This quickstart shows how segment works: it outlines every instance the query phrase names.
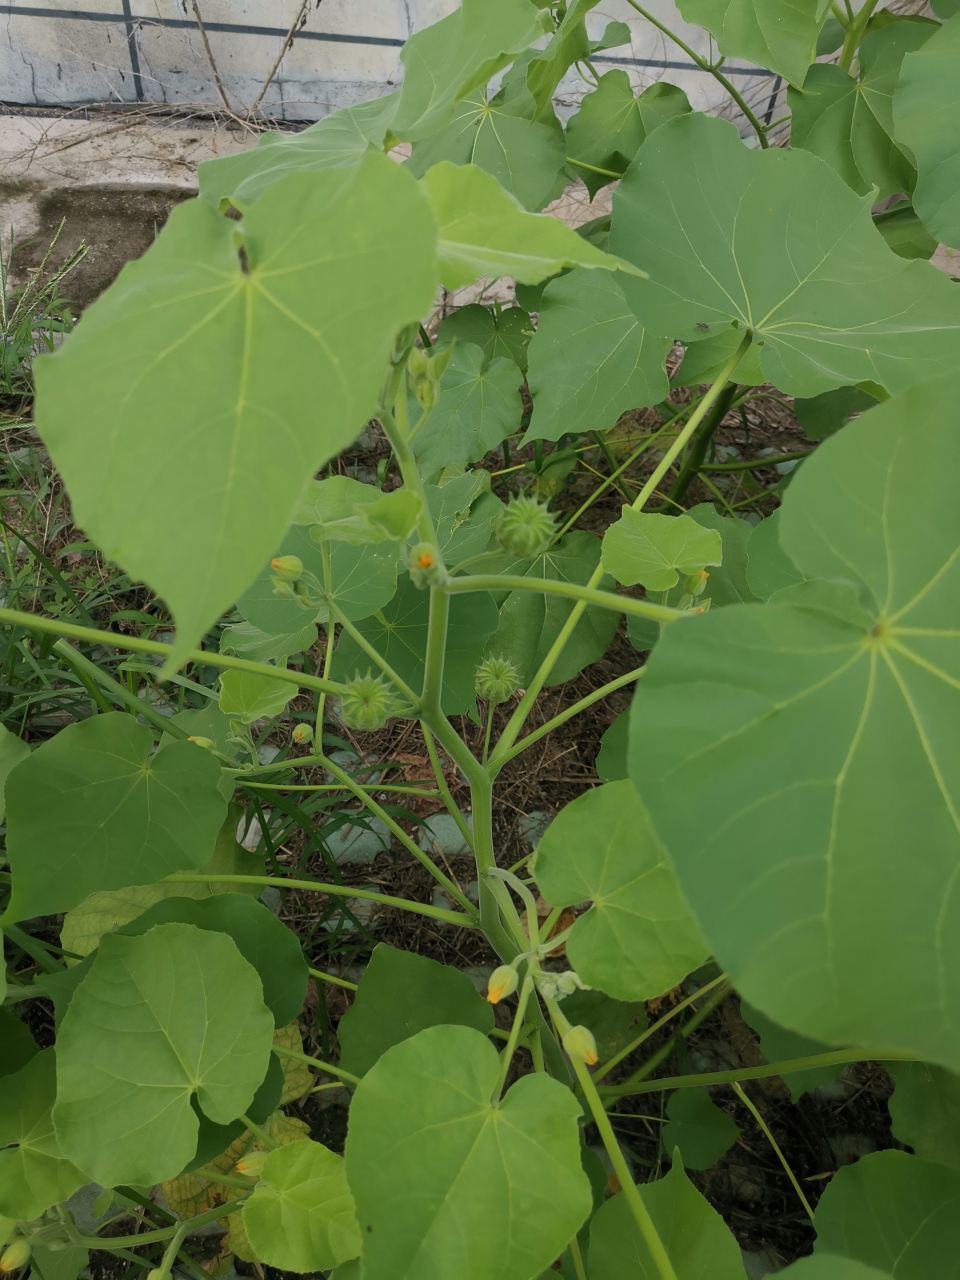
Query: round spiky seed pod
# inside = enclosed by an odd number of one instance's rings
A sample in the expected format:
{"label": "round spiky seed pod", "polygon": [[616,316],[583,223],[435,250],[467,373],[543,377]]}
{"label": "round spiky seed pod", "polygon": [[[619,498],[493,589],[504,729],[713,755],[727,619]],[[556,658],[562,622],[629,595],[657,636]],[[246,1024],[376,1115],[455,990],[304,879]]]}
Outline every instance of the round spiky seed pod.
{"label": "round spiky seed pod", "polygon": [[367,675],[348,681],[339,701],[339,716],[346,727],[366,731],[373,731],[381,728],[394,712],[397,704],[391,688],[380,678],[374,678],[368,671]]}
{"label": "round spiky seed pod", "polygon": [[506,702],[519,686],[519,673],[517,667],[507,659],[500,657],[492,657],[485,660],[477,669],[475,676],[475,689],[480,698],[495,704]]}
{"label": "round spiky seed pod", "polygon": [[513,554],[525,557],[537,555],[548,547],[556,531],[556,518],[545,505],[530,497],[522,495],[512,499],[499,517],[496,530],[497,539],[503,549]]}

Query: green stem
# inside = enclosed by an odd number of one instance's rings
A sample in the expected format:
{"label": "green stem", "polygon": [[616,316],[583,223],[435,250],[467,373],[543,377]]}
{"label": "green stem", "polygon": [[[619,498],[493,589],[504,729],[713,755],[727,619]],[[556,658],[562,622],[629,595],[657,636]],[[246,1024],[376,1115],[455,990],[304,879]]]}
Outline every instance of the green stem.
{"label": "green stem", "polygon": [[[675,460],[710,410],[746,354],[752,342],[752,333],[748,330],[740,344],[703,397],[681,431],[641,490],[631,507],[640,512]],[[586,608],[586,602],[580,601],[574,606],[505,728],[491,757],[488,768],[494,771],[499,768],[503,756],[512,748],[523,725],[562,651]],[[593,591],[602,580],[604,571],[602,560],[588,582],[585,590]]]}
{"label": "green stem", "polygon": [[421,728],[435,777],[439,793],[448,811],[454,819],[468,848],[475,853],[474,835],[464,818],[447,785],[431,731],[425,721],[421,721]]}
{"label": "green stem", "polygon": [[308,972],[316,979],[325,983],[337,985],[352,991],[358,990],[358,985],[342,978],[309,967]]}
{"label": "green stem", "polygon": [[613,180],[620,180],[623,176],[622,172],[615,172],[566,157],[566,163],[575,167],[607,177]]}
{"label": "green stem", "polygon": [[528,972],[523,980],[517,1007],[507,1044],[501,1052],[499,1077],[491,1098],[492,1105],[496,1106],[501,1098],[517,1043],[520,1031],[524,1024],[524,1016],[533,988],[533,976]]}
{"label": "green stem", "polygon": [[602,1086],[603,1097],[610,1098],[690,1087],[703,1087],[780,1076],[821,1067],[864,1061],[915,1061],[914,1055],[886,1052],[872,1054],[862,1049],[847,1049],[750,1068],[741,1068],[733,1070],[663,1078],[620,1086]]}
{"label": "green stem", "polygon": [[731,1087],[750,1112],[767,1139],[775,1153],[795,1190],[810,1220],[811,1224],[815,1224],[814,1212],[781,1149],[757,1108],[738,1083],[734,1081]]}
{"label": "green stem", "polygon": [[845,37],[838,65],[844,70],[849,72],[866,27],[870,20],[878,0],[865,0],[863,7],[853,20],[847,25]]}
{"label": "green stem", "polygon": [[663,623],[672,622],[685,615],[682,611],[606,591],[565,581],[518,575],[492,575],[467,575],[450,579],[444,584],[442,591],[447,594],[487,591],[526,591],[569,598],[586,605],[592,605]]}
{"label": "green stem", "polygon": [[619,482],[620,472],[615,458],[609,446],[599,431],[593,431],[591,434],[604,457],[610,470],[609,478],[617,487],[626,501],[631,502],[631,497],[625,486]]}
{"label": "green stem", "polygon": [[703,421],[691,442],[690,449],[679,470],[668,496],[670,502],[678,505],[696,476],[705,458],[710,443],[717,429],[728,412],[738,389],[736,383],[731,383],[723,389],[711,411]]}
{"label": "green stem", "polygon": [[421,700],[398,675],[395,671],[337,606],[331,598],[327,603],[332,615],[369,658],[377,664],[385,675],[415,708]]}
{"label": "green stem", "polygon": [[71,646],[64,638],[54,644],[53,651],[59,655],[72,667],[78,671],[84,671],[119,702],[126,706],[135,714],[141,715],[146,722],[175,738],[186,740],[188,736],[185,730],[162,715],[139,698],[120,682],[115,680]]}
{"label": "green stem", "polygon": [[287,879],[270,876],[185,874],[179,873],[165,878],[161,883],[201,883],[257,884],[276,887],[283,890],[294,889],[372,901],[399,909],[409,911],[460,926],[471,927],[475,922],[473,917],[447,910],[350,886],[327,884],[313,881]]}
{"label": "green stem", "polygon": [[[240,780],[240,784],[250,789],[263,790],[273,790],[283,792],[339,792],[345,789],[341,784],[274,784]],[[429,791],[407,786],[376,784],[363,789],[375,790],[381,792],[397,793],[431,799],[441,798],[440,791]]]}
{"label": "green stem", "polygon": [[[74,625],[38,615],[0,607],[0,622],[120,649],[169,657],[170,645]],[[345,687],[339,683],[323,680],[284,668],[200,650],[191,650],[185,655],[184,662],[192,662],[225,669],[242,671],[333,694],[341,694]]]}
{"label": "green stem", "polygon": [[732,472],[746,470],[753,470],[789,461],[802,459],[810,455],[815,450],[803,450],[747,461],[701,465],[700,470],[711,472]]}
{"label": "green stem", "polygon": [[335,1066],[318,1059],[313,1058],[301,1052],[275,1044],[272,1051],[280,1056],[289,1057],[307,1064],[315,1070],[325,1072],[354,1085],[360,1084],[360,1078]]}
{"label": "green stem", "polygon": [[717,986],[727,982],[726,974],[721,975],[681,1002],[643,1032],[623,1049],[594,1071],[592,1077],[595,1083],[599,1084],[603,1077],[653,1035],[681,1012]]}
{"label": "green stem", "polygon": [[327,760],[325,767],[362,801],[365,806],[378,818],[416,859],[420,862],[455,901],[459,903],[475,923],[479,921],[477,912],[473,905],[453,882],[419,846],[409,837],[389,814],[346,773],[331,761]]}
{"label": "green stem", "polygon": [[633,1215],[662,1280],[678,1280],[677,1275],[653,1222],[636,1186],[595,1086],[584,1063],[573,1059],[573,1067],[598,1130]]}
{"label": "green stem", "polygon": [[750,108],[743,97],[721,71],[699,55],[678,36],[634,0],[626,0],[630,5],[682,49],[700,68],[713,76],[726,90],[737,104],[755,131],[762,148],[769,147],[766,128]]}
{"label": "green stem", "polygon": [[661,1064],[672,1056],[677,1049],[681,1040],[687,1039],[726,998],[729,993],[728,988],[720,988],[695,1012],[691,1018],[678,1028],[676,1034],[648,1059],[643,1064],[637,1071],[633,1072],[624,1085],[631,1085],[638,1081],[651,1077]]}
{"label": "green stem", "polygon": [[123,1247],[134,1247],[172,1239],[182,1232],[181,1243],[185,1236],[210,1222],[229,1215],[242,1205],[248,1197],[241,1197],[208,1211],[201,1215],[155,1231],[122,1237],[79,1236],[78,1242],[81,1246],[92,1249],[107,1249]]}
{"label": "green stem", "polygon": [[441,704],[442,688],[449,618],[450,600],[445,588],[431,587],[430,592],[428,629],[426,647],[422,702],[424,715],[432,720],[443,715]]}
{"label": "green stem", "polygon": [[65,967],[50,956],[43,944],[15,925],[4,925],[1,932],[7,936],[38,964],[41,969],[48,973],[61,973]]}
{"label": "green stem", "polygon": [[587,1277],[579,1245],[579,1242],[575,1236],[571,1241],[569,1247],[574,1264],[576,1276],[576,1280],[587,1280]]}
{"label": "green stem", "polygon": [[633,670],[601,687],[574,704],[519,741],[502,759],[500,767],[561,725],[611,693],[637,680],[643,675],[645,668],[641,667]]}

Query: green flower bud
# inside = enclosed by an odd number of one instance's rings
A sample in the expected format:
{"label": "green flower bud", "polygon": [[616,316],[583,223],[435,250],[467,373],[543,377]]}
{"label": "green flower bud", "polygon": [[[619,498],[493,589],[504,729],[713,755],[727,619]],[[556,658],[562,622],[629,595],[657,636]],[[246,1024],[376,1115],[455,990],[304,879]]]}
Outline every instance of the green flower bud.
{"label": "green flower bud", "polygon": [[496,529],[496,536],[502,548],[510,553],[525,557],[535,556],[548,547],[556,530],[556,519],[546,506],[533,498],[522,495],[511,500],[499,517]]}
{"label": "green flower bud", "polygon": [[685,593],[695,598],[701,595],[705,589],[710,575],[704,568],[690,575],[685,579],[684,588]]}
{"label": "green flower bud", "polygon": [[299,557],[291,555],[282,555],[271,560],[271,567],[280,578],[288,582],[293,583],[299,580],[303,573],[303,563]]}
{"label": "green flower bud", "polygon": [[188,740],[207,750],[214,750],[214,745],[213,741],[206,737],[200,736],[190,736]]}
{"label": "green flower bud", "polygon": [[489,1003],[496,1004],[502,999],[516,991],[518,984],[518,976],[516,970],[510,965],[501,965],[493,971],[488,982],[488,992],[486,998]]}
{"label": "green flower bud", "polygon": [[273,586],[273,594],[281,598],[286,599],[297,600],[298,598],[294,584],[287,580],[275,575],[270,578]]}
{"label": "green flower bud", "polygon": [[6,1249],[0,1257],[0,1273],[6,1273],[20,1269],[28,1262],[31,1254],[31,1249],[27,1240],[21,1238],[13,1241]]}
{"label": "green flower bud", "polygon": [[310,725],[300,722],[294,729],[292,735],[293,742],[300,744],[308,744],[313,742],[313,730]]}
{"label": "green flower bud", "polygon": [[339,716],[346,727],[371,732],[381,728],[395,711],[397,703],[391,688],[380,678],[373,678],[369,672],[365,676],[356,678],[348,682],[339,700]]}
{"label": "green flower bud", "polygon": [[238,1162],[236,1167],[238,1172],[245,1176],[259,1178],[264,1164],[269,1154],[267,1151],[251,1151]]}
{"label": "green flower bud", "polygon": [[485,660],[477,669],[475,676],[475,689],[480,698],[495,704],[506,702],[519,687],[519,673],[517,667],[507,659],[500,657],[492,657]]}
{"label": "green flower bud", "polygon": [[437,548],[428,543],[420,542],[409,552],[408,563],[411,580],[416,587],[423,589],[437,584],[445,577],[445,572],[439,557]]}
{"label": "green flower bud", "polygon": [[562,1042],[564,1049],[572,1060],[582,1062],[589,1066],[595,1064],[599,1061],[594,1036],[586,1026],[578,1025],[570,1028],[563,1037]]}

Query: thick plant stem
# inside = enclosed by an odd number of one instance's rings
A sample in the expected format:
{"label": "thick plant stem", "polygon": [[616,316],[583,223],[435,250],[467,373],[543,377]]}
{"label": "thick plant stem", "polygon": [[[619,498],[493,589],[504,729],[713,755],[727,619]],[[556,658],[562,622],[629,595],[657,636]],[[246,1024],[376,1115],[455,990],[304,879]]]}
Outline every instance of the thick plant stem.
{"label": "thick plant stem", "polygon": [[592,1078],[597,1085],[607,1073],[633,1052],[642,1044],[687,1007],[694,1003],[713,989],[727,982],[726,974],[721,974],[715,979],[681,1002],[653,1024],[648,1027],[622,1050],[593,1072]]}
{"label": "thick plant stem", "polygon": [[876,7],[878,0],[865,0],[863,7],[853,20],[846,26],[846,33],[838,65],[844,70],[849,71],[868,23]]}
{"label": "thick plant stem", "polygon": [[634,0],[626,2],[676,44],[703,70],[709,73],[721,84],[734,100],[755,131],[762,148],[768,148],[767,129],[760,121],[742,96],[720,70],[698,54],[678,36]]}
{"label": "thick plant stem", "polygon": [[275,1044],[272,1051],[283,1057],[288,1057],[306,1064],[316,1071],[325,1072],[351,1084],[356,1085],[360,1083],[360,1078],[338,1067],[321,1060],[313,1058],[301,1052]]}
{"label": "thick plant stem", "polygon": [[574,1071],[623,1191],[645,1243],[653,1259],[662,1280],[679,1280],[653,1222],[636,1186],[595,1086],[585,1064],[573,1059]]}
{"label": "thick plant stem", "polygon": [[814,1212],[797,1179],[772,1133],[755,1105],[737,1082],[733,1082],[732,1087],[737,1095],[750,1112],[767,1139],[785,1171],[805,1210],[810,1220],[811,1224],[815,1223]]}
{"label": "thick plant stem", "polygon": [[668,494],[668,500],[671,504],[678,505],[692,482],[696,477],[705,459],[708,447],[717,429],[728,412],[738,389],[736,383],[730,383],[721,393],[708,416],[702,422],[690,445],[690,449]]}
{"label": "thick plant stem", "polygon": [[[0,608],[0,624],[6,623],[34,630],[90,642],[108,647],[169,657],[170,645],[79,626],[35,614]],[[303,673],[268,664],[254,662],[200,650],[190,650],[183,660],[230,670],[239,670],[326,693],[341,694],[345,687],[340,683],[319,679]]]}
{"label": "thick plant stem", "polygon": [[485,591],[526,591],[572,599],[585,606],[592,605],[662,623],[669,623],[683,616],[681,611],[644,600],[637,600],[611,592],[560,580],[526,577],[519,575],[467,575],[447,580],[442,589],[446,595]]}
{"label": "thick plant stem", "polygon": [[533,979],[529,971],[523,979],[517,1008],[507,1044],[501,1052],[501,1064],[498,1080],[490,1100],[495,1107],[498,1103],[502,1094],[517,1045],[520,1032],[524,1024],[524,1017],[533,987]]}
{"label": "thick plant stem", "polygon": [[475,853],[474,836],[447,786],[432,733],[425,721],[421,721],[421,728],[437,784],[438,792],[448,811],[455,821],[468,848]]}
{"label": "thick plant stem", "polygon": [[[511,717],[492,754],[488,766],[492,776],[501,768],[506,755],[513,746],[523,725],[562,651],[586,608],[586,603],[578,602],[573,608]],[[640,512],[667,472],[711,409],[749,349],[752,342],[752,332],[748,330],[736,351],[724,367],[633,502],[632,509]],[[604,576],[602,561],[586,584],[587,590],[595,590]]]}
{"label": "thick plant stem", "polygon": [[288,879],[274,876],[178,874],[166,877],[162,883],[211,883],[256,884],[284,889],[296,889],[333,895],[367,900],[424,915],[453,924],[469,927],[475,924],[475,917],[456,912],[344,885],[335,885],[305,880]]}
{"label": "thick plant stem", "polygon": [[245,1201],[246,1197],[240,1197],[194,1218],[179,1222],[175,1225],[131,1236],[103,1238],[96,1236],[80,1235],[75,1243],[87,1248],[98,1249],[124,1247],[138,1247],[143,1245],[172,1239],[185,1229],[182,1239],[191,1232],[208,1223],[230,1214],[238,1209]]}

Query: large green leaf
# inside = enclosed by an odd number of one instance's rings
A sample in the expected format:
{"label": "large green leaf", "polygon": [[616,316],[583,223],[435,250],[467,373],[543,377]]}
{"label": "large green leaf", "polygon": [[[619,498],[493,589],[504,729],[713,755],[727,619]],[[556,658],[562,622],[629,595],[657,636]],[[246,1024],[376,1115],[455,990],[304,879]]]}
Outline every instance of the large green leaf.
{"label": "large green leaf", "polygon": [[249,1242],[259,1259],[271,1266],[300,1273],[323,1271],[359,1255],[362,1244],[354,1204],[347,1183],[343,1159],[315,1141],[303,1140],[272,1150],[264,1163],[255,1190],[242,1209],[243,1224]]}
{"label": "large green leaf", "polygon": [[724,329],[753,330],[765,376],[787,394],[810,396],[836,386],[871,380],[895,391],[955,367],[960,357],[960,294],[943,274],[923,261],[908,261],[891,252],[871,222],[869,197],[859,198],[830,166],[806,151],[774,149],[761,152],[746,148],[729,122],[690,114],[668,122],[646,141],[615,195],[611,249],[650,271],[649,281],[623,277],[623,291],[645,328],[689,342]]}
{"label": "large green leaf", "polygon": [[[500,609],[499,625],[486,643],[487,656],[505,656],[517,666],[522,687],[530,680],[545,657],[574,606],[572,601],[561,597],[522,590],[498,598]],[[495,572],[585,585],[600,562],[601,544],[595,535],[585,532],[569,533],[546,552],[534,558],[518,558],[508,554],[492,555],[470,567],[477,573]],[[565,683],[603,655],[616,633],[618,617],[615,611],[591,606],[584,611],[548,678],[547,686]],[[612,580],[606,575],[601,585],[606,588],[612,587]]]}
{"label": "large green leaf", "polygon": [[655,837],[632,784],[618,780],[587,792],[563,808],[548,828],[537,848],[536,877],[541,892],[552,907],[564,907],[590,899],[593,907],[575,921],[566,951],[579,976],[588,984],[622,1000],[647,1000],[673,987],[707,958],[709,952],[682,896],[664,850]]}
{"label": "large green leaf", "polygon": [[816,1252],[848,1257],[875,1268],[897,1280],[954,1280],[960,1273],[960,1173],[902,1152],[890,1150],[871,1154],[854,1165],[840,1168],[826,1188],[816,1210]]}
{"label": "large green leaf", "polygon": [[[358,167],[290,176],[273,185],[252,205],[239,226],[200,200],[177,206],[156,242],[84,315],[83,323],[56,354],[38,363],[37,425],[70,492],[77,520],[110,558],[165,597],[179,627],[169,663],[177,663],[249,584],[284,535],[306,479],[353,439],[375,408],[395,331],[430,310],[436,282],[435,233],[428,207],[411,175],[381,154],[369,153]],[[356,298],[365,290],[377,293],[374,310],[356,306]],[[147,476],[151,501],[143,500]]]}
{"label": "large green leaf", "polygon": [[456,104],[487,81],[516,55],[529,47],[547,28],[545,17],[527,0],[462,0],[460,9],[412,36],[405,44],[400,58],[404,66],[403,88],[391,127],[396,136],[410,141],[429,136],[448,123]]}
{"label": "large green leaf", "polygon": [[[955,375],[893,398],[822,444],[788,489],[779,519],[782,549],[810,581],[779,592],[768,606],[735,606],[671,625],[657,645],[635,699],[631,724],[630,771],[708,941],[739,991],[780,1025],[829,1044],[857,1044],[898,1050],[956,1069],[960,1065],[957,877],[960,866],[957,713],[958,666],[957,613],[960,523],[951,476],[960,459],[954,412],[960,385]],[[915,517],[921,492],[925,520]]]}
{"label": "large green leaf", "polygon": [[244,205],[255,199],[272,184],[291,173],[356,166],[372,146],[381,147],[397,106],[399,94],[393,93],[355,106],[336,111],[300,132],[283,134],[268,132],[261,135],[258,146],[247,151],[201,163],[198,168],[200,198],[217,205],[226,196]]}
{"label": "large green leaf", "polygon": [[830,9],[829,0],[678,0],[678,8],[685,21],[706,28],[717,42],[720,52],[727,57],[746,59],[775,72],[794,85],[802,84],[806,70],[815,57],[818,34]]}
{"label": "large green leaf", "polygon": [[[690,1182],[679,1159],[675,1159],[672,1170],[664,1178],[637,1188],[673,1265],[678,1280],[746,1280],[739,1247],[721,1218]],[[620,1193],[608,1200],[595,1215],[590,1228],[589,1273],[591,1280],[659,1280],[662,1274],[645,1243],[624,1194]]]}
{"label": "large green leaf", "polygon": [[498,1052],[482,1034],[464,1026],[432,1026],[389,1050],[366,1075],[353,1096],[346,1150],[347,1173],[356,1201],[363,1242],[363,1276],[373,1280],[530,1280],[557,1258],[588,1216],[592,1203],[589,1181],[582,1170],[577,1120],[581,1109],[570,1091],[544,1073],[522,1076],[498,1104],[491,1102],[500,1072]]}
{"label": "large green leaf", "polygon": [[18,1220],[36,1219],[49,1207],[64,1201],[90,1179],[63,1155],[55,1135],[51,1114],[56,1094],[56,1065],[54,1051],[50,1048],[32,1057],[17,1073],[4,1076],[0,1090],[0,1215]]}
{"label": "large green leaf", "polygon": [[574,63],[589,57],[593,47],[586,29],[586,15],[597,6],[600,0],[571,0],[556,31],[544,50],[527,65],[525,78],[526,86],[535,101],[538,114],[553,112],[553,95],[567,71]]}
{"label": "large green leaf", "polygon": [[605,568],[623,585],[641,584],[652,591],[666,591],[678,584],[679,574],[690,575],[707,566],[720,565],[722,558],[722,544],[719,532],[714,529],[706,529],[688,515],[670,516],[635,511],[632,507],[624,506],[619,520],[610,525],[603,537],[603,560]]}
{"label": "large green leaf", "polygon": [[[393,598],[377,615],[359,622],[356,627],[414,692],[419,692],[423,679],[429,611],[429,592],[418,588],[404,575]],[[465,713],[475,706],[474,673],[481,661],[485,642],[497,626],[496,608],[488,593],[474,593],[452,597],[441,696],[443,711],[448,715]],[[333,657],[331,673],[332,679],[345,680],[368,673],[372,661],[351,636],[342,632]]]}
{"label": "large green leaf", "polygon": [[499,357],[486,364],[483,350],[474,344],[456,344],[441,382],[439,397],[424,426],[414,438],[414,447],[425,473],[429,475],[449,466],[456,466],[477,461],[518,428],[523,409],[520,393],[521,376],[513,360]]}
{"label": "large green leaf", "polygon": [[838,66],[818,63],[809,69],[801,91],[791,88],[788,95],[792,116],[791,145],[814,152],[832,166],[857,193],[863,195],[878,187],[874,200],[913,189],[916,173],[913,164],[893,140],[893,97],[905,53],[920,48],[938,28],[933,24],[898,21],[869,34],[859,48],[859,82]]}
{"label": "large green leaf", "polygon": [[56,1040],[58,1089],[54,1121],[62,1149],[102,1185],[133,1184],[150,1185],[175,1176],[188,1164],[197,1146],[198,1121],[190,1102],[195,1093],[201,1110],[217,1124],[227,1124],[246,1111],[268,1069],[275,1022],[263,1002],[261,980],[230,938],[185,924],[163,924],[136,938],[109,934],[102,939],[94,963],[73,996]]}
{"label": "large green leaf", "polygon": [[519,100],[504,101],[500,94],[488,103],[485,89],[481,89],[461,103],[451,124],[439,134],[416,145],[408,165],[414,175],[420,177],[440,162],[475,166],[493,178],[526,209],[538,211],[555,197],[565,156],[562,128],[555,119],[533,120],[535,105],[529,95]]}
{"label": "large green leaf", "polygon": [[960,77],[957,72],[960,55],[960,13],[956,13],[921,49],[905,56],[894,100],[895,135],[898,141],[910,148],[917,162],[919,176],[913,195],[914,208],[927,229],[948,245],[960,248]]}
{"label": "large green leaf", "polygon": [[818,1254],[800,1260],[785,1269],[781,1274],[793,1280],[893,1280],[889,1272],[882,1272],[851,1259],[825,1254]]}
{"label": "large green leaf", "polygon": [[307,990],[308,970],[297,935],[279,920],[275,914],[261,902],[235,892],[216,895],[199,900],[186,897],[168,897],[154,904],[136,919],[121,926],[117,931],[126,936],[138,936],[161,924],[176,923],[190,924],[200,929],[226,934],[233,940],[242,957],[257,971],[262,984],[264,1002],[271,1011],[277,1027],[285,1026],[299,1016]]}
{"label": "large green leaf", "polygon": [[898,1062],[887,1065],[896,1085],[893,1097],[888,1100],[892,1132],[900,1141],[909,1145],[917,1155],[960,1171],[960,1077],[941,1067],[919,1062]]}
{"label": "large green leaf", "polygon": [[14,768],[7,780],[7,854],[13,873],[13,891],[4,919],[11,922],[75,907],[91,893],[159,880],[172,872],[198,869],[210,858],[227,809],[218,789],[221,768],[211,753],[187,741],[168,744],[152,755],[153,733],[127,713],[103,714],[67,727]]}
{"label": "large green leaf", "polygon": [[551,282],[544,291],[537,330],[529,349],[529,385],[534,405],[533,416],[523,443],[536,439],[558,440],[562,434],[606,429],[615,425],[623,411],[662,402],[670,391],[664,364],[670,342],[644,330],[627,304],[616,274],[576,271]]}
{"label": "large green leaf", "polygon": [[492,524],[505,504],[490,491],[490,474],[481,469],[448,479],[441,485],[424,485],[428,507],[436,529],[438,545],[449,569],[482,554],[490,541]]}
{"label": "large green leaf", "polygon": [[255,721],[278,716],[299,691],[297,685],[255,672],[239,670],[227,670],[220,675],[221,691],[219,701],[220,710],[229,717],[238,719],[244,724],[251,724]]}
{"label": "large green leaf", "polygon": [[4,790],[6,779],[12,769],[30,754],[30,747],[14,734],[0,724],[0,822],[4,817],[5,811]]}
{"label": "large green leaf", "polygon": [[724,1155],[737,1140],[740,1130],[732,1118],[713,1102],[705,1090],[693,1088],[676,1090],[670,1097],[665,1111],[669,1121],[664,1127],[662,1134],[663,1145],[667,1153],[679,1149],[685,1167],[697,1170],[709,1169]]}
{"label": "large green leaf", "polygon": [[[680,88],[665,82],[656,82],[636,98],[627,72],[615,68],[599,78],[596,90],[584,95],[579,110],[568,121],[566,134],[568,158],[591,168],[574,166],[593,198],[598,190],[616,179],[608,175],[624,173],[647,136],[668,119],[692,110],[686,95]],[[595,173],[592,169],[607,170],[604,174]]]}
{"label": "large green leaf", "polygon": [[461,971],[410,952],[402,952],[381,943],[375,948],[359,985],[355,1000],[338,1025],[342,1067],[357,1075],[364,1075],[388,1049],[428,1027],[445,1024],[468,1026],[487,1035],[494,1027],[493,1008],[480,997],[470,979]]}
{"label": "large green leaf", "polygon": [[421,181],[440,229],[439,252],[442,283],[451,290],[463,287],[483,276],[511,275],[521,283],[535,284],[567,267],[610,270],[625,269],[636,275],[642,272],[597,249],[555,217],[527,212],[496,180],[474,164],[458,166],[442,161],[428,170]]}

